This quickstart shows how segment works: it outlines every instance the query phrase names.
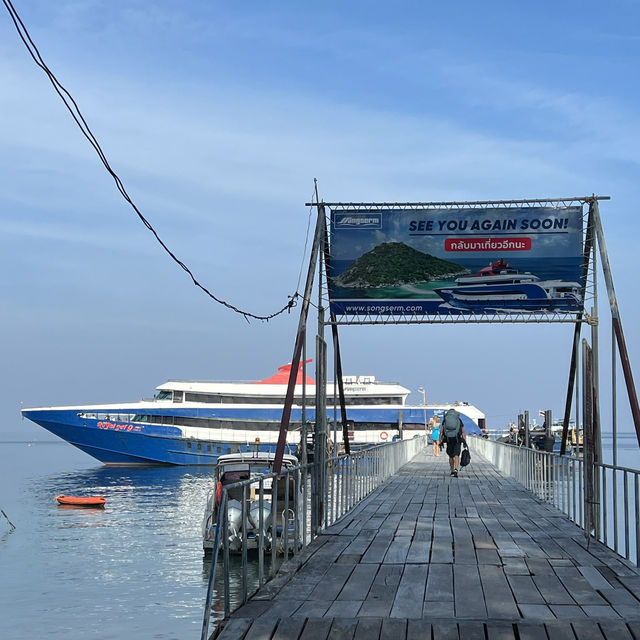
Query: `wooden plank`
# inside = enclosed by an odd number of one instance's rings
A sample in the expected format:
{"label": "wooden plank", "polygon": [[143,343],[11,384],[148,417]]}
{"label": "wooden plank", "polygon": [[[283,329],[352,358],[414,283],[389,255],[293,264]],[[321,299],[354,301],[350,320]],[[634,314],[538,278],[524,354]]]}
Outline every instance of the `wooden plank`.
{"label": "wooden plank", "polygon": [[295,613],[295,617],[312,618],[318,618],[323,617],[333,601],[324,600],[305,601]]}
{"label": "wooden plank", "polygon": [[460,640],[485,640],[485,627],[484,623],[478,622],[461,622],[458,626]]}
{"label": "wooden plank", "polygon": [[338,596],[338,600],[365,600],[377,573],[378,569],[377,565],[367,564],[361,564],[354,567],[352,572]]}
{"label": "wooden plank", "polygon": [[544,626],[549,640],[575,640],[575,635],[570,622],[563,620],[557,620],[555,621],[545,622]]}
{"label": "wooden plank", "polygon": [[617,604],[612,606],[615,610],[625,621],[629,622],[640,621],[640,608],[637,604],[633,605]]}
{"label": "wooden plank", "polygon": [[609,606],[593,605],[582,605],[582,608],[588,617],[600,619],[603,618],[618,618],[620,617],[613,607]]}
{"label": "wooden plank", "polygon": [[575,567],[555,567],[555,572],[565,588],[579,605],[599,605],[606,604],[606,601],[596,592],[594,588]]}
{"label": "wooden plank", "polygon": [[324,618],[320,619],[316,618],[309,618],[306,623],[300,636],[299,640],[326,640],[330,630],[332,620],[328,618]]}
{"label": "wooden plank", "polygon": [[382,561],[393,538],[393,534],[387,533],[379,533],[374,539],[365,553],[362,558],[361,563],[373,563],[380,564]]}
{"label": "wooden plank", "polygon": [[259,618],[254,621],[244,637],[244,640],[270,640],[278,623],[278,618]]}
{"label": "wooden plank", "polygon": [[524,558],[504,558],[503,561],[504,570],[505,574],[512,575],[525,575],[529,576],[531,572]]}
{"label": "wooden plank", "polygon": [[614,585],[607,581],[604,576],[600,573],[596,567],[590,566],[581,566],[577,567],[579,571],[594,589],[611,589]]}
{"label": "wooden plank", "polygon": [[400,536],[396,535],[389,546],[383,560],[383,563],[388,564],[402,564],[405,562],[411,543],[411,537]]}
{"label": "wooden plank", "polygon": [[[455,618],[454,602],[453,601],[441,602],[425,601],[423,604],[422,613],[422,617],[431,620],[444,618],[445,619],[451,619]],[[417,612],[414,617],[418,617]]]}
{"label": "wooden plank", "polygon": [[432,638],[432,630],[431,623],[423,619],[409,619],[407,622],[407,631],[406,640],[426,640]]}
{"label": "wooden plank", "polygon": [[546,639],[546,633],[543,624],[536,624],[525,622],[521,622],[516,624],[519,640],[539,640]]}
{"label": "wooden plank", "polygon": [[428,565],[415,565],[407,564],[404,569],[391,612],[391,617],[404,618],[409,618],[415,616],[417,606],[421,612],[427,579]]}
{"label": "wooden plank", "polygon": [[468,565],[453,565],[454,579],[454,598],[455,614],[458,619],[487,619],[487,611],[484,600],[482,597],[482,589],[479,572],[477,567]]}
{"label": "wooden plank", "polygon": [[578,640],[603,640],[604,636],[603,636],[597,623],[593,621],[586,620],[584,621],[575,621],[571,623],[575,635]]}
{"label": "wooden plank", "polygon": [[380,631],[379,640],[403,640],[406,638],[407,628],[407,619],[389,618],[383,618]]}
{"label": "wooden plank", "polygon": [[554,620],[555,616],[551,609],[546,605],[524,604],[519,604],[518,607],[523,618],[527,620],[536,620],[543,621]]}
{"label": "wooden plank", "polygon": [[586,613],[582,610],[582,608],[576,605],[548,605],[558,619],[565,620],[573,620],[587,617]]}
{"label": "wooden plank", "polygon": [[408,563],[428,563],[431,552],[431,538],[427,541],[419,540],[414,539],[411,543],[405,561]]}
{"label": "wooden plank", "polygon": [[377,573],[370,588],[367,599],[389,600],[392,601],[395,599],[396,592],[401,579],[404,568],[399,565],[380,565]]}
{"label": "wooden plank", "polygon": [[378,640],[381,630],[382,622],[382,618],[360,618],[358,622],[355,635],[354,636],[354,640]]}
{"label": "wooden plank", "polygon": [[533,580],[537,588],[545,600],[549,604],[576,604],[555,574],[538,574],[533,576]]}
{"label": "wooden plank", "polygon": [[600,623],[600,627],[603,634],[607,640],[633,640],[631,633],[627,627],[626,624],[621,621],[605,621]]}
{"label": "wooden plank", "polygon": [[476,549],[475,554],[476,552],[477,561],[478,565],[483,564],[499,566],[503,566],[503,562],[496,550],[488,549]]}
{"label": "wooden plank", "polygon": [[622,587],[617,589],[611,588],[599,590],[600,595],[602,595],[607,602],[613,605],[626,605],[635,606],[640,609],[640,602],[628,591]]}
{"label": "wooden plank", "polygon": [[452,565],[431,564],[429,568],[425,596],[425,601],[445,602],[454,600],[453,581],[453,569]]}
{"label": "wooden plank", "polygon": [[353,618],[334,618],[326,640],[352,640],[354,636],[357,624],[357,619]]}
{"label": "wooden plank", "polygon": [[289,617],[280,619],[278,623],[278,626],[272,640],[294,640],[298,638],[301,633],[305,623],[305,618],[293,618]]}
{"label": "wooden plank", "polygon": [[438,620],[438,621],[431,621],[432,631],[432,636],[433,640],[459,640],[459,636],[457,624],[453,621]]}
{"label": "wooden plank", "polygon": [[501,568],[487,565],[478,566],[488,618],[503,619],[509,619],[518,618],[519,615],[517,606],[510,587],[505,575]]}
{"label": "wooden plank", "polygon": [[222,630],[217,637],[216,640],[242,640],[244,637],[246,632],[252,624],[252,620],[248,618],[232,618],[227,620]]}
{"label": "wooden plank", "polygon": [[507,578],[515,599],[518,604],[544,604],[545,601],[532,579],[530,575],[508,575]]}
{"label": "wooden plank", "polygon": [[355,618],[362,605],[363,601],[361,600],[356,601],[340,600],[334,600],[324,615],[324,617],[331,618]]}
{"label": "wooden plank", "polygon": [[345,583],[354,569],[353,565],[331,564],[323,579],[310,594],[309,599],[314,600],[332,600],[336,598],[344,586]]}
{"label": "wooden plank", "polygon": [[293,615],[304,603],[306,601],[303,600],[287,598],[280,598],[272,600],[268,609],[257,618],[279,618]]}
{"label": "wooden plank", "polygon": [[515,640],[516,636],[515,635],[514,629],[512,624],[493,622],[488,622],[486,626],[487,630],[487,640]]}

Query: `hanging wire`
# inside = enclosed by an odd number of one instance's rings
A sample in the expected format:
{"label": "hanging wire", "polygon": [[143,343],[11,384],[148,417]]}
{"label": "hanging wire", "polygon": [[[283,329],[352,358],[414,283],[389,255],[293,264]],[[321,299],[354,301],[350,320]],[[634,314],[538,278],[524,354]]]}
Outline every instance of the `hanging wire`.
{"label": "hanging wire", "polygon": [[276,312],[266,315],[257,315],[241,309],[228,302],[217,297],[206,287],[197,280],[190,268],[173,253],[160,237],[151,224],[140,211],[127,192],[121,180],[109,163],[97,139],[91,130],[74,99],[67,89],[61,84],[45,62],[18,13],[10,0],[3,0],[20,38],[37,66],[43,70],[49,79],[53,87],[82,133],[94,149],[105,168],[112,177],[120,193],[133,209],[142,222],[152,234],[164,250],[189,276],[195,286],[199,288],[212,299],[216,302],[241,315],[248,321],[252,319],[267,321],[293,308],[299,295],[298,291],[291,295],[286,305]]}
{"label": "hanging wire", "polygon": [[[300,287],[301,280],[307,252],[309,236],[310,230],[311,218],[313,210],[313,205],[309,205],[309,210],[305,240],[304,250],[300,267],[298,279],[296,287],[296,291],[299,291]],[[313,201],[314,195],[313,193],[310,201]]]}

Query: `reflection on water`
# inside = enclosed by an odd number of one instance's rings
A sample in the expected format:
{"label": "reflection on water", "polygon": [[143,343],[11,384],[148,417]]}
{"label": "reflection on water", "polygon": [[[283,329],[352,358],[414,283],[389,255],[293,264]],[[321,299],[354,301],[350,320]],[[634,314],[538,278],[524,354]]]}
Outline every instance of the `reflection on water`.
{"label": "reflection on water", "polygon": [[[202,621],[208,569],[203,570],[201,523],[207,494],[213,484],[211,468],[110,468],[97,465],[68,446],[5,444],[0,445],[0,504],[17,527],[11,536],[0,526],[0,561],[4,585],[11,585],[11,599],[0,598],[0,637],[16,640],[33,637],[33,619],[41,620],[47,637],[82,638],[174,638],[197,637]],[[69,508],[58,505],[55,495],[103,495],[107,501],[104,509]]]}
{"label": "reflection on water", "polygon": [[[242,563],[240,555],[230,555],[229,580],[230,602],[232,611],[243,602]],[[222,554],[220,553],[216,566],[215,584],[217,588],[214,592],[212,600],[212,622],[224,618],[224,593],[223,589],[224,581]],[[247,590],[249,597],[259,587],[258,553],[254,550],[248,552],[247,577]],[[203,560],[202,580],[204,584],[208,585],[212,557],[209,553]],[[264,560],[264,572],[265,580],[269,578],[271,567],[271,553],[266,553]],[[282,561],[282,556],[277,556],[275,567],[276,572]]]}

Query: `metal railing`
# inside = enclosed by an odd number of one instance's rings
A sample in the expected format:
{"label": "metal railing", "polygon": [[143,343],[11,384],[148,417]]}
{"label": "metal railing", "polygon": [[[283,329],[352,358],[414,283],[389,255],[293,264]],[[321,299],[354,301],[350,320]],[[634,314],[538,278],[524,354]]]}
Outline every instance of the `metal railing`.
{"label": "metal railing", "polygon": [[[208,584],[201,639],[207,640],[214,594],[222,592],[225,619],[236,608],[247,602],[250,596],[275,575],[281,562],[286,562],[290,556],[300,552],[327,527],[334,524],[426,446],[426,436],[419,436],[412,439],[374,446],[349,455],[340,455],[327,459],[323,469],[313,463],[291,467],[283,466],[279,476],[273,473],[253,476],[249,479],[224,486],[219,499],[211,571]],[[231,561],[232,551],[240,557],[239,576],[234,574],[234,580],[241,583],[235,602],[231,600]],[[240,507],[230,522],[230,493],[241,496]],[[251,581],[248,574],[249,551],[255,551],[252,558],[253,569],[257,563],[257,575]],[[216,563],[222,561],[222,577],[216,577]],[[249,506],[257,502],[257,508]]]}
{"label": "metal railing", "polygon": [[[640,566],[640,470],[600,463],[594,464],[593,475],[597,489],[595,503],[591,505],[586,503],[585,481],[585,464],[582,458],[560,455],[470,436],[467,440],[471,449],[483,456],[505,474],[512,477],[542,500],[552,504],[587,533],[606,545],[624,558]],[[589,517],[587,513],[593,513],[596,517]]]}

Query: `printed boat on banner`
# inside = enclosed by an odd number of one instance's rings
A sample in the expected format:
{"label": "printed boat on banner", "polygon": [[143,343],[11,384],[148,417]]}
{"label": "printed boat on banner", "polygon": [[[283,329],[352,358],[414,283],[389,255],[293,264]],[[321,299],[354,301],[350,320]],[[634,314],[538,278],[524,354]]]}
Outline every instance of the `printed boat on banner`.
{"label": "printed boat on banner", "polygon": [[529,272],[521,272],[510,267],[508,262],[501,259],[480,270],[478,274],[456,278],[456,286],[441,288],[435,290],[451,308],[460,310],[514,312],[541,311],[573,312],[580,309],[582,304],[582,286],[577,282],[567,282],[560,280],[543,280]]}
{"label": "printed boat on banner", "polygon": [[[220,455],[253,451],[275,452],[290,369],[286,364],[269,378],[256,382],[208,382],[173,380],[160,385],[153,399],[127,403],[22,409],[24,416],[106,464],[115,465],[150,464],[215,465]],[[443,414],[451,405],[407,406],[405,402],[410,390],[396,383],[379,382],[372,376],[344,376],[350,442],[356,447],[411,437],[424,431],[428,420],[435,414]],[[286,453],[297,454],[302,423],[302,371],[298,370]],[[468,403],[455,403],[469,433],[478,432],[477,421],[485,415]],[[306,376],[306,420],[311,431],[315,421],[315,382]],[[333,381],[327,384],[328,420],[333,420]],[[336,430],[338,449],[342,442],[342,428]],[[330,423],[328,436],[333,437],[334,429]]]}

